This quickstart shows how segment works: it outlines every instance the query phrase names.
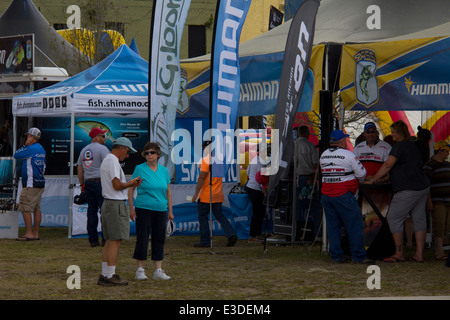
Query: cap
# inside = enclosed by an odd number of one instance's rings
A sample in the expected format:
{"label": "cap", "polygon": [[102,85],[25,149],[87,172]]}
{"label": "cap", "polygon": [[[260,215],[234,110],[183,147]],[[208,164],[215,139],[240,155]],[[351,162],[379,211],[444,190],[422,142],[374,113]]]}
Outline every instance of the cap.
{"label": "cap", "polygon": [[336,142],[345,138],[349,137],[349,135],[348,134],[344,134],[344,132],[340,130],[334,130],[330,135],[330,142]]}
{"label": "cap", "polygon": [[371,128],[377,129],[377,128],[374,122],[367,122],[364,127],[364,131],[366,131]]}
{"label": "cap", "polygon": [[26,131],[26,135],[31,135],[36,138],[39,139],[41,138],[41,131],[37,128],[33,127],[29,129],[27,133]]}
{"label": "cap", "polygon": [[100,134],[103,134],[107,132],[107,130],[103,130],[97,127],[93,127],[95,128],[92,128],[89,134],[90,137],[93,138]]}
{"label": "cap", "polygon": [[437,151],[441,149],[444,149],[450,151],[450,147],[449,142],[448,144],[445,140],[441,140],[437,142],[434,145],[434,150]]}
{"label": "cap", "polygon": [[118,145],[128,147],[133,153],[137,152],[133,147],[131,142],[128,138],[124,137],[119,137],[114,141],[114,145]]}

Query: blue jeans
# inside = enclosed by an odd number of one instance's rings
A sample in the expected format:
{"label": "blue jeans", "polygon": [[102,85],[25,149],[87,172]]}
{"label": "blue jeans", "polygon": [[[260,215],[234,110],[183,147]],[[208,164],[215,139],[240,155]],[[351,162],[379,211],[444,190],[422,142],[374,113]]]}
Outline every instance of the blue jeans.
{"label": "blue jeans", "polygon": [[262,225],[264,220],[266,209],[263,203],[264,195],[262,191],[249,188],[246,188],[248,196],[251,202],[252,206],[252,215],[250,225],[250,237],[256,237],[260,235],[262,230]]}
{"label": "blue jeans", "polygon": [[309,206],[311,200],[311,204],[310,211],[308,217],[308,221],[313,222],[314,226],[314,235],[321,236],[321,231],[319,228],[321,223],[322,215],[321,209],[320,200],[317,181],[313,193],[312,200],[305,198],[301,200],[299,198],[299,194],[301,194],[302,190],[307,184],[309,177],[307,176],[298,175],[296,194],[297,196],[295,200],[296,202],[296,214],[295,212],[296,221],[304,223],[305,222]]}
{"label": "blue jeans", "polygon": [[343,225],[348,233],[349,243],[353,261],[363,261],[366,255],[366,251],[364,246],[363,223],[362,213],[358,203],[353,193],[349,192],[339,197],[330,197],[322,194],[322,204],[324,208],[328,233],[331,259],[335,261],[339,261],[343,259],[343,255],[344,253],[341,246],[341,230]]}
{"label": "blue jeans", "polygon": [[101,181],[85,181],[85,189],[88,207],[87,214],[87,230],[90,243],[98,243],[98,234],[97,230],[98,224],[98,216],[97,214],[103,203],[103,198],[102,194]]}
{"label": "blue jeans", "polygon": [[[198,214],[200,230],[200,244],[205,245],[210,245],[210,229],[209,225],[210,205],[209,203],[198,202]],[[226,217],[222,214],[222,203],[220,202],[218,203],[212,203],[212,212],[215,218],[220,224],[224,232],[226,237],[229,238],[233,235],[235,235],[235,232],[231,224]]]}

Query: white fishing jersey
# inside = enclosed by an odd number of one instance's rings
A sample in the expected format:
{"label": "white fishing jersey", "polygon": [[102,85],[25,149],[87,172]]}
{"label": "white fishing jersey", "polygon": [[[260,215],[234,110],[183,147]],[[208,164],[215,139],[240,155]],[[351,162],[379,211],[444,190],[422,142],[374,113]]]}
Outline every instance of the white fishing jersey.
{"label": "white fishing jersey", "polygon": [[322,176],[322,193],[327,196],[336,197],[344,194],[350,191],[354,194],[357,192],[359,186],[359,182],[364,180],[367,172],[365,168],[358,159],[351,151],[337,147],[332,147],[323,152],[320,158],[320,165]]}
{"label": "white fishing jersey", "polygon": [[353,152],[364,166],[367,171],[367,175],[371,176],[376,174],[379,169],[387,159],[389,155],[392,148],[391,145],[384,141],[380,141],[379,141],[371,147],[364,141],[359,144],[354,148]]}

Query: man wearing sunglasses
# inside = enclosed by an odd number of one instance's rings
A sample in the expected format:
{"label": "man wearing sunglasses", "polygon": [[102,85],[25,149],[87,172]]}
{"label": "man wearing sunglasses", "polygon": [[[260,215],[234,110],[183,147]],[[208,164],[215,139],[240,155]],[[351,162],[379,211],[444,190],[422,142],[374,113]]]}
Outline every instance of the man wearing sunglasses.
{"label": "man wearing sunglasses", "polygon": [[[81,192],[85,192],[88,206],[87,215],[87,224],[88,240],[92,248],[100,245],[98,238],[98,234],[97,230],[98,226],[98,212],[102,205],[103,201],[102,191],[100,179],[100,166],[102,162],[110,152],[108,148],[105,145],[105,134],[107,131],[97,127],[93,127],[89,134],[92,142],[86,146],[81,151],[77,163],[77,172],[79,181],[81,185]],[[104,244],[104,238],[102,242]]]}
{"label": "man wearing sunglasses", "polygon": [[369,180],[372,176],[376,174],[379,169],[387,159],[389,155],[392,148],[391,145],[386,142],[379,139],[379,133],[376,126],[374,122],[367,122],[364,127],[364,133],[363,133],[365,140],[357,145],[354,149],[354,153],[366,169],[367,173],[366,179]]}

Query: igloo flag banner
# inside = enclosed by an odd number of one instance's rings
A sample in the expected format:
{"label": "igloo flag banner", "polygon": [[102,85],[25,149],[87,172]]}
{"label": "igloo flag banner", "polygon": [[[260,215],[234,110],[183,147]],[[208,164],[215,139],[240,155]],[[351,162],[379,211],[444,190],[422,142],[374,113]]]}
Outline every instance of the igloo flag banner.
{"label": "igloo flag banner", "polygon": [[213,144],[212,177],[223,177],[226,173],[233,160],[234,150],[230,150],[234,144],[230,139],[233,139],[234,133],[230,135],[230,132],[234,132],[237,115],[240,92],[240,80],[239,57],[238,51],[239,47],[240,34],[252,0],[218,0],[216,15],[214,39],[212,58],[210,96],[210,125]]}
{"label": "igloo flag banner", "polygon": [[151,48],[151,58],[149,66],[149,99],[150,103],[149,114],[149,137],[150,141],[155,141],[159,143],[161,147],[161,155],[159,163],[167,167],[172,178],[174,171],[174,167],[170,155],[172,147],[171,142],[171,135],[174,129],[179,96],[179,91],[181,78],[180,74],[179,55],[182,34],[191,0],[155,0],[154,4],[152,17]]}
{"label": "igloo flag banner", "polygon": [[271,167],[275,169],[269,180],[269,199],[275,199],[276,188],[293,155],[293,146],[292,127],[302,94],[307,73],[309,68],[315,28],[315,22],[316,16],[320,3],[316,0],[308,0],[303,2],[297,10],[291,24],[286,43],[285,52],[281,74],[274,129],[279,131],[279,153],[272,152],[271,157]]}

